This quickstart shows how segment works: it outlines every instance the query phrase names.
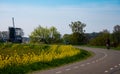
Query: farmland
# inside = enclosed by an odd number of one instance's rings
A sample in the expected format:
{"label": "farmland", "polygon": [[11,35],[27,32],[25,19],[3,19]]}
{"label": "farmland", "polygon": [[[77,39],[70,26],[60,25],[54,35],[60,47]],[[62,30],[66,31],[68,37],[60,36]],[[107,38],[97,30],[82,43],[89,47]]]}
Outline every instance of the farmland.
{"label": "farmland", "polygon": [[37,44],[39,45],[31,44],[0,44],[0,74],[17,74],[15,73],[22,74],[20,73],[24,74],[28,72],[31,72],[37,70],[41,70],[50,68],[59,66],[77,61],[84,59],[90,56],[91,54],[88,52],[87,51],[76,48],[70,45],[44,45],[40,44],[42,45]]}

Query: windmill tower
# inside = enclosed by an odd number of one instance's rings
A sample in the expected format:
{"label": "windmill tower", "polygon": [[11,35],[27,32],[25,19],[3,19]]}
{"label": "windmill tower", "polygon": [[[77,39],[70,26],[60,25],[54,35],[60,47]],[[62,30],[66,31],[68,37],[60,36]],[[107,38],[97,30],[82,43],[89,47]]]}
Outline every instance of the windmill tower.
{"label": "windmill tower", "polygon": [[15,28],[14,17],[12,17],[13,27],[14,28]]}

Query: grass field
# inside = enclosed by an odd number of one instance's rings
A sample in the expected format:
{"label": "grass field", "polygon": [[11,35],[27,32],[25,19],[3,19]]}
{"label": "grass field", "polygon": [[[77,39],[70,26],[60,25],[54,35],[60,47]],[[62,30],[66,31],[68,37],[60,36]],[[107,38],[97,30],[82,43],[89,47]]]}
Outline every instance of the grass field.
{"label": "grass field", "polygon": [[[82,46],[89,47],[96,48],[100,48],[107,49],[106,46],[94,46],[88,45],[84,45]],[[111,45],[110,50],[112,49],[113,50],[119,50],[120,52],[120,45],[116,47],[112,47]]]}
{"label": "grass field", "polygon": [[112,49],[116,50],[120,50],[120,44],[118,47]]}
{"label": "grass field", "polygon": [[41,45],[25,44],[0,44],[0,74],[24,74],[28,72],[33,72],[31,71],[46,69],[59,66],[66,64],[71,63],[75,61],[81,60],[86,58],[92,55],[87,51],[83,50],[82,50],[75,48],[70,45],[50,45],[52,46],[46,45]]}

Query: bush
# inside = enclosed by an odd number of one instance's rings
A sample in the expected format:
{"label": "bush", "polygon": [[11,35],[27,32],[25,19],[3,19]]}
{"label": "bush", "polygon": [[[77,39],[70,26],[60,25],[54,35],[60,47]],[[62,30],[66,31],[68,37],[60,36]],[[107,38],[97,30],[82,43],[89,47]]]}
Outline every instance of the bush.
{"label": "bush", "polygon": [[95,38],[90,40],[89,43],[90,45],[95,46],[105,46],[106,44],[106,39],[109,38],[109,34],[107,33],[102,33],[97,37]]}

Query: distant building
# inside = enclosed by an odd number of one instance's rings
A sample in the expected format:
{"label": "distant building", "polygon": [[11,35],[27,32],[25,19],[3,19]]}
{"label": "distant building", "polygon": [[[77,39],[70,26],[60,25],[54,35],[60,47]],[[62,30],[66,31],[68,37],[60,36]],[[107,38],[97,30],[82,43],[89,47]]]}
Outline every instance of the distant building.
{"label": "distant building", "polygon": [[23,37],[22,42],[25,43],[29,43],[30,42],[30,38],[26,37]]}
{"label": "distant building", "polygon": [[7,40],[8,42],[9,36],[9,32],[7,31],[0,31],[0,41],[6,42]]}

